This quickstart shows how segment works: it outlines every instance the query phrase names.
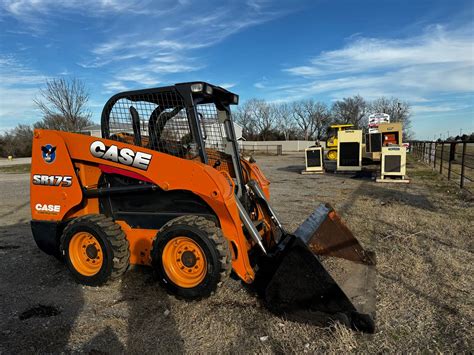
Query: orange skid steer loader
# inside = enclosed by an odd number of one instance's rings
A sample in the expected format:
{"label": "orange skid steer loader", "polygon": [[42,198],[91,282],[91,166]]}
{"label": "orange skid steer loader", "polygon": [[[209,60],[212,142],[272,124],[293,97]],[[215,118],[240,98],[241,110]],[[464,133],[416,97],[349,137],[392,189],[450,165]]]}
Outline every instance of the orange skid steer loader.
{"label": "orange skid steer loader", "polygon": [[269,309],[290,319],[319,323],[329,320],[338,320],[355,329],[368,332],[374,332],[375,302],[374,288],[375,256],[363,248],[329,205],[320,205],[294,233],[287,232],[269,201],[269,182],[252,159],[248,161],[240,157],[229,105],[238,104],[238,96],[220,87],[201,82],[191,82],[166,87],[118,93],[106,103],[101,116],[102,138],[50,130],[34,130],[31,176],[32,235],[40,249],[63,260],[75,279],[82,284],[98,286],[121,276],[131,264],[150,265],[165,289],[179,298],[194,300],[210,296],[232,271],[246,284],[254,284]]}

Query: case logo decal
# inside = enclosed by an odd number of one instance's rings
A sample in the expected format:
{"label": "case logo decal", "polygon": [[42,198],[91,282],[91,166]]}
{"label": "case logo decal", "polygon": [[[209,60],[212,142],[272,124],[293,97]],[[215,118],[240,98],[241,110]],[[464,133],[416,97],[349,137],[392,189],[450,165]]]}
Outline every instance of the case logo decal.
{"label": "case logo decal", "polygon": [[58,214],[60,211],[60,205],[44,204],[39,203],[35,205],[35,209],[38,213],[45,214]]}
{"label": "case logo decal", "polygon": [[49,144],[45,144],[47,145],[41,147],[42,152],[42,156],[44,160],[47,163],[53,163],[56,157],[56,147]]}
{"label": "case logo decal", "polygon": [[94,141],[90,146],[90,152],[94,157],[102,159],[129,166],[143,170],[147,170],[153,155],[142,152],[136,152],[131,149],[127,148],[118,148],[115,144],[108,147],[101,141]]}

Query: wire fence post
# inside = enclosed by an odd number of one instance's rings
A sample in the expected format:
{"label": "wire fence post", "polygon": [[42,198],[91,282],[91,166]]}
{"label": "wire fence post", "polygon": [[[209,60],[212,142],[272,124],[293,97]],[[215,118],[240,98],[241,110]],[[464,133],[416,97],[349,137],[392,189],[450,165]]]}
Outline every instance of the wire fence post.
{"label": "wire fence post", "polygon": [[434,162],[433,169],[437,168],[436,167],[436,156],[437,148],[437,144],[435,141],[434,156],[434,160],[433,164]]}
{"label": "wire fence post", "polygon": [[432,142],[430,142],[429,147],[429,152],[428,157],[429,161],[428,162],[429,166],[431,166],[431,162],[432,146]]}
{"label": "wire fence post", "polygon": [[453,147],[455,153],[455,144],[450,144],[449,156],[448,163],[448,180],[450,180],[451,176],[452,161],[453,151]]}
{"label": "wire fence post", "polygon": [[463,142],[462,156],[461,161],[461,172],[460,183],[460,187],[463,188],[464,186],[464,181],[465,167],[465,163],[466,147],[467,143],[465,142]]}
{"label": "wire fence post", "polygon": [[441,143],[441,148],[440,163],[440,174],[442,174],[443,162],[444,145],[444,142]]}

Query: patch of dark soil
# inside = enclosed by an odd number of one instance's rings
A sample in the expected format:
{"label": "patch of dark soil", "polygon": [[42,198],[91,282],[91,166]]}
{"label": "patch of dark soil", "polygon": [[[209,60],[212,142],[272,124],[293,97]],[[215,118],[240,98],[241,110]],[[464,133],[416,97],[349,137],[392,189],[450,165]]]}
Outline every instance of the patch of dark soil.
{"label": "patch of dark soil", "polygon": [[355,179],[368,179],[372,180],[375,175],[374,176],[375,172],[373,171],[367,170],[363,170],[358,172],[357,172],[350,178]]}
{"label": "patch of dark soil", "polygon": [[46,318],[55,316],[61,314],[60,310],[56,308],[57,307],[42,305],[40,304],[37,306],[29,309],[21,313],[19,317],[20,320],[24,320],[32,318]]}
{"label": "patch of dark soil", "polygon": [[8,245],[4,246],[0,245],[0,250],[11,250],[20,248],[20,246],[14,245]]}
{"label": "patch of dark soil", "polygon": [[305,166],[303,165],[292,165],[288,166],[275,169],[277,170],[282,171],[294,172],[300,174],[302,170],[305,170]]}

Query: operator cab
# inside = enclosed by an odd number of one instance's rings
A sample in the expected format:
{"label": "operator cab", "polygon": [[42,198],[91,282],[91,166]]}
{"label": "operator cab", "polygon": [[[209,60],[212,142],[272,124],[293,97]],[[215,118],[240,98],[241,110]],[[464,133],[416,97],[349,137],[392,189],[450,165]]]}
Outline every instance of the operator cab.
{"label": "operator cab", "polygon": [[124,92],[115,95],[107,101],[102,112],[101,123],[102,137],[123,142],[150,149],[184,159],[200,161],[205,164],[211,165],[218,170],[225,170],[235,181],[237,186],[242,186],[242,170],[234,128],[231,117],[230,106],[238,104],[239,96],[223,88],[204,82],[189,82],[176,84],[171,86]]}

